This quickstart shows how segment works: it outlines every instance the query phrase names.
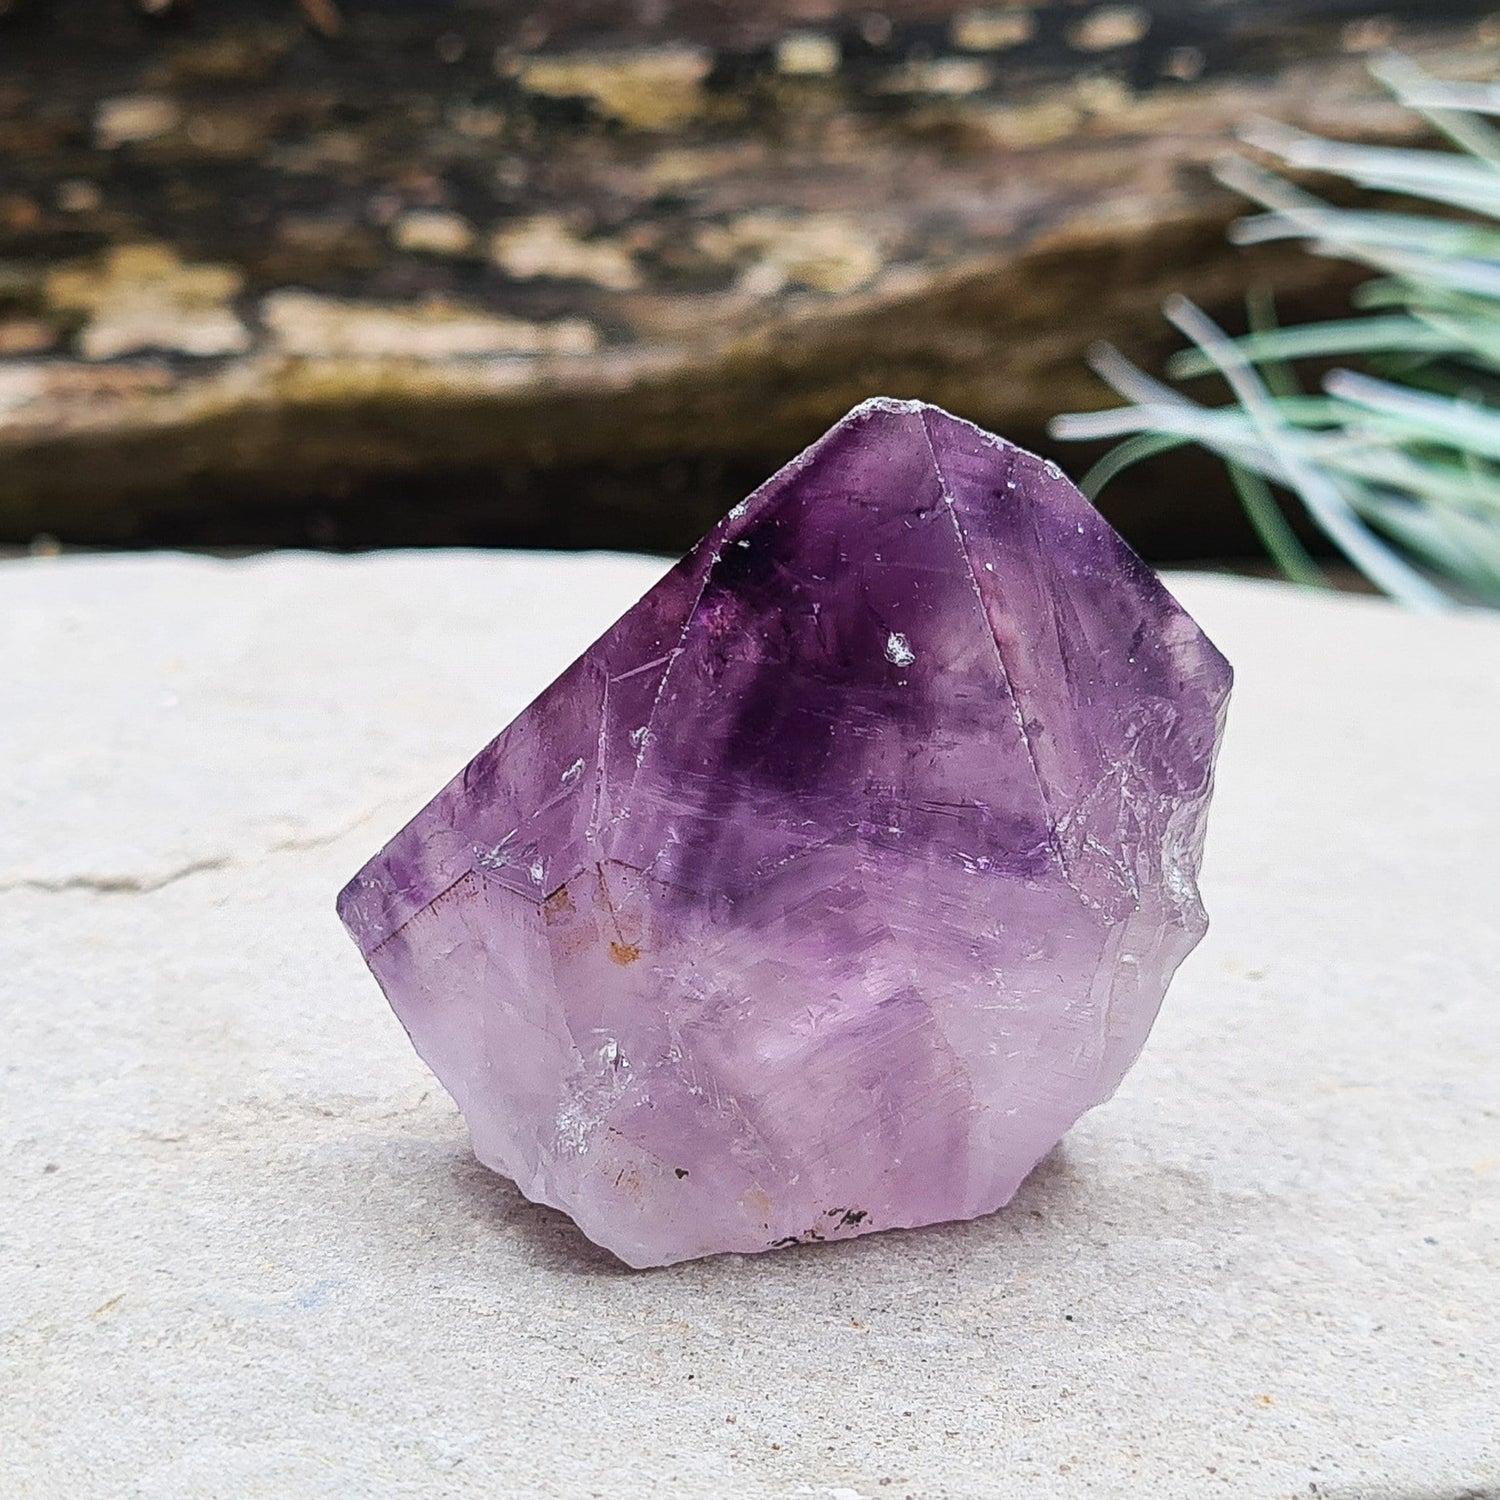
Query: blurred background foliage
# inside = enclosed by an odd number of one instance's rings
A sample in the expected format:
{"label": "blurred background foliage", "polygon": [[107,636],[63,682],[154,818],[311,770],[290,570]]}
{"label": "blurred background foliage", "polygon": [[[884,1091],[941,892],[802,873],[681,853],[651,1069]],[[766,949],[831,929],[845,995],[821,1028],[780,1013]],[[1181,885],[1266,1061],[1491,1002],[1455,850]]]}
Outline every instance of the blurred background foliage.
{"label": "blurred background foliage", "polygon": [[[1212,170],[1249,118],[1391,150],[1426,145],[1434,124],[1371,84],[1367,64],[1393,47],[1446,80],[1491,77],[1500,37],[1494,0],[1003,0],[970,6],[945,0],[556,0],[0,0],[0,542],[234,547],[501,544],[677,550],[856,401],[873,393],[934,399],[1078,470],[1094,456],[1048,437],[1052,415],[1108,402],[1084,355],[1101,338],[1153,369],[1175,346],[1158,308],[1176,293],[1237,334],[1249,290],[1270,287],[1288,324],[1339,315],[1362,272],[1268,233],[1234,246],[1227,231],[1245,204]],[[1263,557],[1264,511],[1246,516],[1216,460],[1184,444],[1105,488],[1102,507],[1143,551],[1160,560]],[[1316,567],[1327,531],[1293,505],[1275,536]],[[1334,207],[1351,207],[1370,183],[1358,175],[1325,191]],[[1238,446],[1234,474],[1281,480]]]}
{"label": "blurred background foliage", "polygon": [[[1226,158],[1216,174],[1266,210],[1233,226],[1238,244],[1302,238],[1316,255],[1352,261],[1381,273],[1355,290],[1355,302],[1368,316],[1279,328],[1269,302],[1251,303],[1251,333],[1234,341],[1184,297],[1169,300],[1167,316],[1193,343],[1169,367],[1178,377],[1218,376],[1234,397],[1230,406],[1208,407],[1152,379],[1106,345],[1094,350],[1094,368],[1130,405],[1117,411],[1060,417],[1052,426],[1059,437],[1135,434],[1098,464],[1084,484],[1093,495],[1132,464],[1193,441],[1220,455],[1269,556],[1295,581],[1318,586],[1328,577],[1291,528],[1272,485],[1298,502],[1324,536],[1371,585],[1413,609],[1431,611],[1470,603],[1500,608],[1500,129],[1500,85],[1450,83],[1430,77],[1401,56],[1390,56],[1372,71],[1456,150],[1399,149],[1330,141],[1265,120],[1245,129],[1245,140],[1287,165],[1329,175],[1381,195],[1382,207],[1337,207],[1240,157]],[[1310,391],[1295,365],[1353,356],[1363,369],[1338,364]]]}

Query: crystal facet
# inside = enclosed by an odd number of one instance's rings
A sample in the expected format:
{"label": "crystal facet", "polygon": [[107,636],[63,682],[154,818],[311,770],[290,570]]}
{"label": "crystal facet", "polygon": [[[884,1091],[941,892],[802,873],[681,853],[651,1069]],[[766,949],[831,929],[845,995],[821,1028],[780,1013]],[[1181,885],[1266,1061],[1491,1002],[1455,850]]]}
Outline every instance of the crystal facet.
{"label": "crystal facet", "polygon": [[416,1046],[464,1111],[478,1157],[635,1266],[976,1216],[1000,1207],[1076,1119],[1112,1093],[1144,1043],[1172,973],[1206,928],[1195,882],[1231,670],[1159,581],[1055,467],[929,405],[881,400],[861,406],[730,515],[467,767],[342,893],[339,910]]}

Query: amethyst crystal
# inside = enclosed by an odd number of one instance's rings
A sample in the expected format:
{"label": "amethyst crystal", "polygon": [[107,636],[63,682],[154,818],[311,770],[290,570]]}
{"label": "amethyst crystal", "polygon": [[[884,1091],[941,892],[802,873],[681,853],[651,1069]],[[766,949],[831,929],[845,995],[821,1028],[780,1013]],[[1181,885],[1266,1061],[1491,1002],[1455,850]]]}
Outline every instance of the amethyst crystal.
{"label": "amethyst crystal", "polygon": [[339,910],[416,1046],[464,1111],[478,1157],[636,1267],[975,1216],[998,1209],[1082,1112],[1108,1098],[1142,1047],[1172,973],[1206,928],[1195,882],[1231,669],[1160,583],[1056,468],[931,406],[880,399],[861,406],[730,515],[437,796],[342,893]]}

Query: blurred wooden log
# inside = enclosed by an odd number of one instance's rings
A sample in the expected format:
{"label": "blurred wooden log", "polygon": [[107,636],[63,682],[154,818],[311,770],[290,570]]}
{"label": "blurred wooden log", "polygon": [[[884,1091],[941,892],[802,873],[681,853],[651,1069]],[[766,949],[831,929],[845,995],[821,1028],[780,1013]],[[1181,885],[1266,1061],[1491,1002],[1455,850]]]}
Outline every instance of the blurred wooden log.
{"label": "blurred wooden log", "polygon": [[[489,542],[676,547],[855,400],[875,392],[933,398],[1035,446],[1051,413],[1100,399],[1082,356],[1098,336],[1159,350],[1158,302],[1173,289],[1230,309],[1252,274],[1274,282],[1304,311],[1337,303],[1350,273],[1285,247],[1249,259],[1222,239],[1236,207],[1205,170],[1246,116],[1269,113],[1327,130],[1401,138],[1413,127],[1368,85],[1361,53],[1398,42],[1452,72],[1483,66],[1491,5],[1424,0],[1170,0],[1131,5],[1040,1],[965,8],[936,0],[655,3],[346,0],[311,16],[294,0],[182,4],[0,0],[0,539],[23,542],[40,531],[79,542]],[[1196,517],[1140,486],[1112,502],[1131,536],[1161,556],[1233,546],[1233,512]]]}

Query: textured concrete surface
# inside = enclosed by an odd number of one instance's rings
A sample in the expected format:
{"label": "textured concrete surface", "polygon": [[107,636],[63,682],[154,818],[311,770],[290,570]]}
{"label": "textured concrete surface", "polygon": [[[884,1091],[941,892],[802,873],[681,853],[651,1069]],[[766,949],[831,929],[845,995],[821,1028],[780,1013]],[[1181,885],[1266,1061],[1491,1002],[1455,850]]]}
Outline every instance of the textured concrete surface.
{"label": "textured concrete surface", "polygon": [[420,1065],[332,914],[334,890],[398,823],[653,578],[650,561],[453,555],[220,562],[160,557],[11,562],[0,566],[0,1487],[4,1497],[647,1496],[748,1500],[1108,1495],[1432,1498],[1500,1492],[1500,777],[1500,620],[1409,618],[1376,601],[1313,599],[1276,586],[1183,577],[1177,589],[1240,670],[1204,889],[1216,926],[1181,974],[1148,1051],[1115,1100],[1082,1122],[1003,1214],[973,1224],[630,1274],[472,1162],[455,1110]]}

